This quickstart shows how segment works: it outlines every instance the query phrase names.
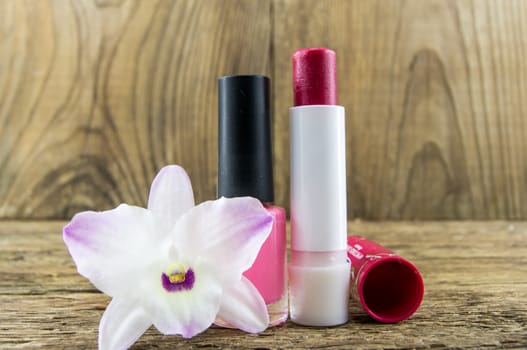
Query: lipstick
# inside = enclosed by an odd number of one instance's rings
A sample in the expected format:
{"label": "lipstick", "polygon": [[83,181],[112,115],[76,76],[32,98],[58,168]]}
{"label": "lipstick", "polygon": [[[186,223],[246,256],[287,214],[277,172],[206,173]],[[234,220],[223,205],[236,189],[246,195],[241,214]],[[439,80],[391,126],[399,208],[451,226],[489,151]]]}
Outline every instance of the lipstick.
{"label": "lipstick", "polygon": [[[270,106],[270,82],[268,77],[257,75],[222,76],[218,83],[219,113],[218,196],[233,197],[251,196],[261,200],[266,210],[274,217],[273,225],[269,236],[262,246],[251,268],[244,272],[244,276],[252,282],[264,299],[269,315],[269,326],[279,325],[286,321],[288,313],[286,262],[286,214],[283,208],[271,205],[274,199],[273,175],[271,145]],[[223,320],[216,320],[216,324],[229,327]]]}
{"label": "lipstick", "polygon": [[310,48],[296,51],[292,56],[294,97],[295,106],[290,108],[291,176],[290,180],[291,202],[291,261],[289,265],[290,299],[290,314],[292,321],[298,324],[312,326],[331,326],[345,323],[348,319],[348,308],[350,273],[350,263],[347,257],[346,162],[345,151],[345,108],[337,105],[336,56],[334,51],[324,48]]}

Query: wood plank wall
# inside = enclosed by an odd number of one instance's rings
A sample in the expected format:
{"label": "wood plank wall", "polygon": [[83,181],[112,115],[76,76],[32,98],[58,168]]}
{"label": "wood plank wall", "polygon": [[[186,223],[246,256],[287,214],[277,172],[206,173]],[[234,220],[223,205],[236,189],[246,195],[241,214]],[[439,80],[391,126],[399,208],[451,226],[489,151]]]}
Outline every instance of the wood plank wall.
{"label": "wood plank wall", "polygon": [[292,102],[290,56],[296,48],[319,46],[334,48],[338,56],[339,102],[347,108],[348,191],[349,217],[377,220],[420,219],[527,219],[527,2],[520,0],[435,0],[202,0],[102,1],[74,0],[38,1],[0,0],[0,219],[63,219],[85,209],[107,210],[122,202],[145,206],[149,185],[156,172],[165,164],[176,163],[186,168],[192,180],[197,201],[214,198],[216,190],[217,138],[217,77],[228,74],[266,74],[273,79],[273,117],[276,203],[288,208],[288,108]]}

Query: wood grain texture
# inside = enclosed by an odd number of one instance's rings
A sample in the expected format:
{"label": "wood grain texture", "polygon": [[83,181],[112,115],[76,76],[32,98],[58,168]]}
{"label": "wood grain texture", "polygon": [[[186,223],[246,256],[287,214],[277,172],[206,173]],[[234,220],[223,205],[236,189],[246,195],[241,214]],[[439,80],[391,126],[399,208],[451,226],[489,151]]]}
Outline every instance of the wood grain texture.
{"label": "wood grain texture", "polygon": [[[418,312],[408,320],[394,325],[379,324],[369,319],[354,301],[350,302],[350,321],[343,326],[326,328],[299,327],[288,321],[285,326],[269,329],[260,335],[245,334],[241,331],[213,328],[189,340],[161,335],[153,328],[140,338],[133,349],[239,348],[278,349],[315,348],[342,349],[409,349],[527,348],[527,222],[392,222],[370,223],[357,221],[349,223],[349,232],[361,234],[386,246],[415,263],[422,273],[425,281],[425,298]],[[0,222],[0,343],[2,349],[38,348],[59,349],[96,348],[99,319],[109,301],[108,297],[98,292],[78,274],[59,233],[64,222]]]}
{"label": "wood grain texture", "polygon": [[[280,97],[275,99],[277,111],[286,111],[292,100],[290,85],[290,55],[295,48],[319,46],[331,47],[337,51],[339,102],[347,108],[347,130],[349,209],[350,217],[374,219],[410,219],[525,218],[527,206],[525,139],[527,101],[524,87],[527,76],[527,69],[524,63],[527,52],[527,28],[524,19],[527,14],[527,4],[523,1],[352,1],[282,0],[274,2],[274,81]],[[288,137],[281,135],[278,148],[287,152]],[[277,128],[285,128],[287,124],[283,119]],[[285,181],[287,172],[280,174]]]}
{"label": "wood grain texture", "polygon": [[0,5],[1,40],[0,75],[0,218],[64,218],[84,209],[108,209],[121,202],[145,205],[150,181],[163,165],[174,163],[182,165],[192,178],[197,202],[214,197],[216,191],[217,143],[217,77],[227,74],[270,73],[269,52],[271,34],[269,1],[159,1],[56,1],[42,2],[2,1]]}
{"label": "wood grain texture", "polygon": [[323,45],[335,49],[338,56],[339,102],[347,108],[348,210],[350,218],[391,219],[527,219],[526,95],[527,3],[521,0],[370,0],[251,0],[60,1],[28,1],[6,0],[0,2],[0,218],[68,218],[78,210],[111,208],[122,202],[144,205],[152,176],[165,164],[176,163],[185,167],[192,179],[197,202],[216,197],[217,133],[216,77],[227,74],[267,74],[273,78],[273,116],[276,205],[289,207],[289,136],[287,111],[292,102],[290,56],[296,48]]}

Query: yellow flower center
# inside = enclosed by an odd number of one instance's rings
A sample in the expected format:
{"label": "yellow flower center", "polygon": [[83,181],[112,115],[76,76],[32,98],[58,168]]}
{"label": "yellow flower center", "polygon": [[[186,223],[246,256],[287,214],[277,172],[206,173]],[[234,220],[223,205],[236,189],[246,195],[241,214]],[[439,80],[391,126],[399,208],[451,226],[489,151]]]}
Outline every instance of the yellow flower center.
{"label": "yellow flower center", "polygon": [[171,263],[167,269],[167,273],[166,274],[168,277],[170,282],[173,283],[179,283],[185,281],[186,276],[185,278],[186,272],[185,268],[182,264],[178,263]]}

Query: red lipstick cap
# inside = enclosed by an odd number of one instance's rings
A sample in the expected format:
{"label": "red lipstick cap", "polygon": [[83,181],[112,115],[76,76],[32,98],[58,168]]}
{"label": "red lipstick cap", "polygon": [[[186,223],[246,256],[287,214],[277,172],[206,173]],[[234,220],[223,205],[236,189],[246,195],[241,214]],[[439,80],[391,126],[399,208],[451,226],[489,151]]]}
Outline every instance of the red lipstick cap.
{"label": "red lipstick cap", "polygon": [[336,55],[334,51],[326,48],[309,48],[298,50],[292,56],[293,70],[294,106],[313,105],[337,105],[336,61]]}
{"label": "red lipstick cap", "polygon": [[380,322],[387,323],[395,323],[409,318],[419,307],[423,298],[424,286],[422,276],[413,264],[384,247],[376,243],[359,236],[348,236],[348,256],[352,265],[352,277],[351,293],[354,298],[358,300],[363,308],[371,317]]}

